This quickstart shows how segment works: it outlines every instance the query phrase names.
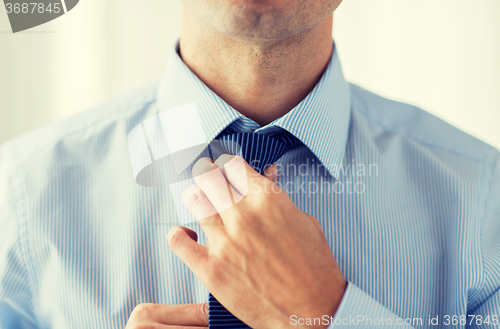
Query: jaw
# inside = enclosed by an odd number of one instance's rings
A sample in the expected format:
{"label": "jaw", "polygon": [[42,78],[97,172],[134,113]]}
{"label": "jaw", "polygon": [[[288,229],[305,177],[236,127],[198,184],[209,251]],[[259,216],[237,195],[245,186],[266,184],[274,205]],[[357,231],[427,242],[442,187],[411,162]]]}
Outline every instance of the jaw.
{"label": "jaw", "polygon": [[182,0],[187,10],[208,28],[225,35],[246,42],[260,44],[273,43],[277,41],[283,41],[313,28],[331,14],[341,0],[218,0]]}

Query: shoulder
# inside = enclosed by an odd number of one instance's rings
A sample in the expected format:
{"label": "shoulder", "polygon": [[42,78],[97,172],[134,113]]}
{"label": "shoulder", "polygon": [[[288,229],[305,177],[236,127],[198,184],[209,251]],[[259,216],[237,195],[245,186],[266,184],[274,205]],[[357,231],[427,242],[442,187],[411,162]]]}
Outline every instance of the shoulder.
{"label": "shoulder", "polygon": [[134,89],[111,98],[76,115],[60,121],[42,127],[8,141],[0,146],[0,168],[3,162],[4,168],[9,162],[9,167],[15,167],[16,163],[20,163],[29,159],[36,154],[42,153],[67,140],[72,140],[79,139],[83,142],[85,140],[91,140],[93,135],[98,135],[103,133],[106,129],[120,123],[127,123],[127,121],[133,120],[134,114],[146,111],[150,106],[156,102],[156,96],[159,81],[155,81]]}
{"label": "shoulder", "polygon": [[356,85],[351,84],[352,105],[353,111],[358,112],[387,132],[395,134],[419,144],[424,148],[432,149],[451,154],[457,157],[469,160],[474,163],[493,165],[500,153],[495,148],[480,140],[466,133],[431,114],[415,106],[385,98]]}

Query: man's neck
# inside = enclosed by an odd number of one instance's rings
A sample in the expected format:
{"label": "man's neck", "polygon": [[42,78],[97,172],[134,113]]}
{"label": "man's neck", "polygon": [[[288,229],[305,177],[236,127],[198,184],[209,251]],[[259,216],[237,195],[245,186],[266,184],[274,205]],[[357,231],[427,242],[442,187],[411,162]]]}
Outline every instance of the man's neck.
{"label": "man's neck", "polygon": [[191,70],[212,90],[236,110],[262,126],[286,114],[304,99],[315,86],[329,62],[333,46],[332,33],[332,15],[314,28],[288,39],[277,41],[261,41],[257,42],[238,39],[218,32],[208,28],[194,18],[183,8],[183,20],[180,47],[182,59]]}

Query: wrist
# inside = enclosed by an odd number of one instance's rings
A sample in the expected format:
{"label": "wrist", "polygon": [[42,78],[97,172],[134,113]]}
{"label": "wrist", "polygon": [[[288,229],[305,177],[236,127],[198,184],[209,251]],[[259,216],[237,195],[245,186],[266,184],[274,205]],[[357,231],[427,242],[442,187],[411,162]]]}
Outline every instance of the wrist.
{"label": "wrist", "polygon": [[[322,315],[328,315],[330,319],[334,317],[342,301],[344,295],[347,288],[347,281],[342,277],[337,282],[334,289],[332,294],[331,292],[328,296],[323,296],[322,300],[326,300],[327,301]],[[329,325],[318,327],[319,328],[327,328]]]}
{"label": "wrist", "polygon": [[305,328],[324,329],[328,328],[340,305],[345,292],[347,288],[347,283],[342,277],[341,280],[337,280],[334,287],[330,289],[325,289],[321,296],[317,298],[317,302],[306,305],[301,314],[291,315],[290,316],[287,323],[283,328]]}

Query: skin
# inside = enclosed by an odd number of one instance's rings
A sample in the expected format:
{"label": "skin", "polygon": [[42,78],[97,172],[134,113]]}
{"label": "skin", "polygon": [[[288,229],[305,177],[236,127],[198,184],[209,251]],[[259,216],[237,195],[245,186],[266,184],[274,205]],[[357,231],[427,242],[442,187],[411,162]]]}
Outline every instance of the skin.
{"label": "skin", "polygon": [[[196,183],[184,191],[182,201],[199,221],[207,237],[208,243],[204,246],[197,243],[197,233],[187,228],[178,226],[171,229],[167,237],[170,247],[224,306],[232,313],[253,328],[294,328],[307,326],[291,325],[290,316],[295,315],[299,318],[320,318],[325,315],[334,316],[346,289],[346,282],[331,251],[320,224],[315,218],[303,212],[295,206],[286,193],[276,183],[276,165],[270,166],[262,176],[238,156],[222,155],[214,164],[210,158],[201,158],[193,168],[193,177]],[[131,315],[127,328],[183,328],[206,327],[208,323],[207,304],[176,305],[140,304]],[[322,323],[308,328],[327,328]]]}
{"label": "skin", "polygon": [[182,34],[180,40],[180,47],[182,59],[203,82],[236,110],[260,124],[264,125],[284,115],[299,103],[314,87],[329,62],[332,50],[332,14],[342,0],[274,0],[270,1],[256,0],[182,0]]}
{"label": "skin", "polygon": [[[197,243],[197,234],[185,227],[173,227],[168,235],[169,246],[226,308],[253,328],[290,328],[290,315],[306,318],[334,315],[346,288],[346,283],[335,260],[319,223],[315,218],[299,210],[275,182],[275,166],[270,166],[262,176],[257,173],[241,158],[224,155],[214,163],[208,158],[200,159],[193,168],[194,185],[184,191],[183,202],[200,222],[208,240],[206,247]],[[180,46],[182,59],[205,84],[236,110],[263,126],[286,114],[311,92],[329,62],[332,50],[332,14],[342,0],[182,0],[182,31]],[[208,328],[208,304],[176,305],[140,304],[132,311],[126,328]],[[322,324],[316,328],[327,328]]]}

